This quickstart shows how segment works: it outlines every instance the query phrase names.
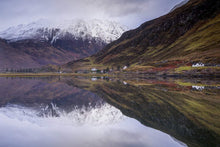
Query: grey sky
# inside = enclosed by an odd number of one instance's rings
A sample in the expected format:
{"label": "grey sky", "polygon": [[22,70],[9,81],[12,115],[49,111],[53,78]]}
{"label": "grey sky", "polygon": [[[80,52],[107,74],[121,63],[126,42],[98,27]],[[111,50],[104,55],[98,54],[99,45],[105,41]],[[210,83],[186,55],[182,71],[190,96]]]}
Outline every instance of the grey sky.
{"label": "grey sky", "polygon": [[7,28],[10,26],[16,25],[24,23],[28,23],[42,18],[56,20],[60,21],[70,19],[78,18],[87,19],[91,19],[95,18],[100,19],[104,19],[117,21],[131,28],[135,28],[145,21],[150,20],[165,14],[175,5],[181,2],[183,0],[0,0],[0,19],[1,21],[0,26],[0,30]]}

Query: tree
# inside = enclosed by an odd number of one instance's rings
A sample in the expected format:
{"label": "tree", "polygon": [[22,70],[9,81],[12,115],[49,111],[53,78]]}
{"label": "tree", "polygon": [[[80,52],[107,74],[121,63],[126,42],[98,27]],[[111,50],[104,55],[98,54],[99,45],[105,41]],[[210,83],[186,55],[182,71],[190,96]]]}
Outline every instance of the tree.
{"label": "tree", "polygon": [[117,69],[119,72],[120,70],[120,66],[118,64]]}
{"label": "tree", "polygon": [[14,72],[13,67],[12,69],[11,67],[10,72]]}
{"label": "tree", "polygon": [[106,70],[106,72],[109,72],[109,67],[107,67]]}

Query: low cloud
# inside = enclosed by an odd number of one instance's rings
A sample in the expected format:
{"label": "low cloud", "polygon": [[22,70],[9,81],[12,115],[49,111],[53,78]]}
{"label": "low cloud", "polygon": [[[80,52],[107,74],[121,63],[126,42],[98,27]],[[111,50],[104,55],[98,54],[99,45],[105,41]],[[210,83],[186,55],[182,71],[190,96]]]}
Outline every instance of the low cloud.
{"label": "low cloud", "polygon": [[69,19],[79,18],[86,19],[91,19],[95,18],[100,19],[108,19],[118,21],[130,27],[137,27],[141,23],[167,13],[174,5],[182,1],[183,0],[79,0],[19,0],[0,0],[0,21],[1,19],[0,30],[1,30],[13,25],[24,23],[28,23],[35,20],[43,18],[60,20]]}
{"label": "low cloud", "polygon": [[[96,7],[100,9],[105,13],[110,16],[115,17],[125,16],[128,15],[140,12],[144,10],[147,6],[149,2],[149,0],[110,0],[112,1],[106,0],[95,0],[93,4]],[[92,3],[92,0],[91,1]]]}

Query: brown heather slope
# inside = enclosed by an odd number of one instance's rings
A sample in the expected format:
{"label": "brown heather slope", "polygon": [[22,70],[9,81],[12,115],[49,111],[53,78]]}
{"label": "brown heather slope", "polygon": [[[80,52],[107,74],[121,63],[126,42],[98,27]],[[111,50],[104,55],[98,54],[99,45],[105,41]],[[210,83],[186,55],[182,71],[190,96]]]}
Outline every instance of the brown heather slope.
{"label": "brown heather slope", "polygon": [[177,9],[166,15],[145,23],[136,29],[126,32],[117,40],[106,46],[103,50],[92,56],[76,62],[70,62],[64,67],[69,67],[74,70],[77,69],[88,69],[92,67],[102,68],[107,67],[112,67],[114,68],[118,66],[122,67],[128,65],[133,68],[142,66],[161,67],[171,66],[175,65],[175,68],[181,66],[190,65],[196,62],[201,62],[214,65],[220,63],[220,1],[214,0],[190,0],[187,4]]}
{"label": "brown heather slope", "polygon": [[98,51],[102,48],[104,47],[105,43],[100,42],[93,40],[82,40],[68,39],[58,40],[55,44],[51,44],[51,43],[46,41],[32,40],[24,40],[13,42],[8,42],[4,39],[0,39],[0,69],[11,68],[17,69],[22,68],[31,68],[38,67],[50,64],[54,64],[56,65],[60,64],[64,64],[70,61],[79,59],[90,56]]}
{"label": "brown heather slope", "polygon": [[8,68],[8,69],[12,68],[17,69],[22,68],[39,67],[43,65],[50,64],[58,64],[67,62],[74,59],[73,56],[77,54],[75,54],[69,51],[67,51],[63,49],[59,49],[55,48],[47,43],[43,42],[39,42],[35,43],[27,40],[25,41],[13,43],[9,43],[5,40],[0,39],[0,68],[5,69],[3,68]]}

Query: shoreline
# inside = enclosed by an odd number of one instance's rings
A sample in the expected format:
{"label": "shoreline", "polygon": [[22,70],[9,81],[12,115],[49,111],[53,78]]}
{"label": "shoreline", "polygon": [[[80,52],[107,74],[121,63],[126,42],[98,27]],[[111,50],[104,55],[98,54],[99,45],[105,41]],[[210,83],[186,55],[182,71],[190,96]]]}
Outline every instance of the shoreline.
{"label": "shoreline", "polygon": [[36,77],[34,76],[38,77],[57,76],[89,76],[87,77],[94,76],[110,76],[106,74],[87,74],[71,73],[57,73],[49,72],[47,73],[0,73],[0,77],[27,77],[25,76],[29,77],[33,77],[31,76]]}
{"label": "shoreline", "polygon": [[218,74],[212,74],[214,73],[206,74],[208,73],[204,74],[199,73],[197,74],[187,74],[183,73],[167,74],[158,74],[140,73],[127,73],[123,72],[119,73],[107,73],[103,74],[97,73],[62,73],[49,72],[45,73],[0,73],[0,77],[40,77],[57,76],[75,76],[92,77],[124,77],[131,78],[129,77],[144,78],[152,78],[156,77],[167,78],[218,78],[216,79],[220,78],[220,75]]}

